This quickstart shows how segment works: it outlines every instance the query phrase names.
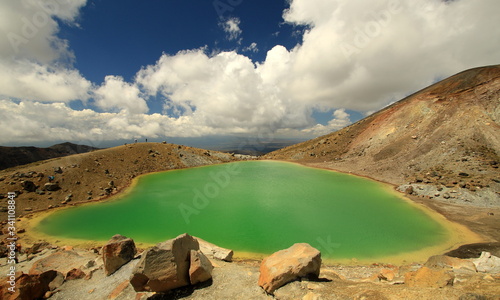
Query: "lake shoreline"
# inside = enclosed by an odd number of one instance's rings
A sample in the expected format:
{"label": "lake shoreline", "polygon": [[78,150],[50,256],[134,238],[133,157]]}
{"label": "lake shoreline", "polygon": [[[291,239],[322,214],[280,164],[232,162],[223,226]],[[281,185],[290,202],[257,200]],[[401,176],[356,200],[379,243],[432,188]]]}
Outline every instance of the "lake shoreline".
{"label": "lake shoreline", "polygon": [[[325,261],[332,265],[339,264],[368,264],[381,261],[393,263],[401,263],[409,261],[424,261],[431,255],[444,253],[462,245],[488,241],[475,233],[465,226],[451,222],[442,214],[430,208],[424,204],[416,202],[402,195],[393,188],[392,192],[412,205],[424,211],[448,230],[453,233],[452,241],[443,245],[439,245],[426,248],[422,250],[406,252],[398,255],[393,255],[382,257],[377,257],[366,259],[326,259]],[[47,215],[65,208],[57,208],[49,211],[38,212],[26,222],[21,223],[23,227],[27,229],[23,237],[23,242],[34,242],[40,239],[60,246],[67,245],[90,248],[102,246],[106,241],[94,241],[70,239],[63,239],[59,237],[53,237],[45,235],[37,231],[36,227],[39,221],[46,217]],[[102,199],[85,202],[77,205],[95,204],[97,202],[117,201],[129,192],[142,176],[153,174],[149,173],[134,178],[122,189],[118,192]],[[347,173],[327,168],[322,168],[310,166],[294,162],[284,161],[280,161],[299,165],[311,168],[316,168],[340,173],[357,177],[361,177],[381,183],[388,186],[393,186],[392,184],[364,176],[359,176],[352,173]],[[260,259],[269,254],[249,253],[241,253],[239,258],[246,259]],[[146,248],[154,244],[140,243],[138,248]],[[168,172],[177,170],[169,170]],[[186,168],[181,170],[191,169]],[[238,251],[236,256],[238,258]]]}

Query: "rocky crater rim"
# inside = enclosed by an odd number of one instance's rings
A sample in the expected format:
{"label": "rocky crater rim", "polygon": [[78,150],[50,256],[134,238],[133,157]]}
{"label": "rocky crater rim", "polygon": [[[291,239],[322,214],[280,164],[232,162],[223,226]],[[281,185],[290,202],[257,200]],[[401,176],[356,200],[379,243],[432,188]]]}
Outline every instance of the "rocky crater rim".
{"label": "rocky crater rim", "polygon": [[[447,240],[440,244],[414,251],[404,252],[399,254],[366,258],[335,259],[323,258],[324,263],[328,265],[335,265],[339,264],[352,265],[367,265],[377,262],[382,262],[398,264],[409,262],[423,262],[430,256],[438,254],[442,254],[467,244],[486,242],[491,241],[469,229],[468,227],[449,220],[444,216],[438,212],[422,204],[415,202],[397,190],[395,185],[366,176],[358,175],[351,172],[348,173],[323,167],[314,166],[297,162],[280,160],[264,160],[272,162],[282,162],[300,165],[309,168],[314,168],[332,172],[341,173],[352,176],[360,177],[380,183],[385,189],[410,205],[420,210],[437,222],[447,231]],[[107,198],[95,201],[81,203],[77,203],[68,207],[61,207],[35,212],[22,218],[18,225],[26,230],[21,237],[24,244],[28,247],[40,241],[44,241],[57,246],[70,246],[82,248],[93,248],[102,247],[107,241],[79,239],[48,235],[38,230],[37,227],[40,222],[54,213],[84,205],[98,205],[98,203],[113,201],[118,201],[131,192],[141,177],[162,172],[171,172],[177,170],[167,170],[143,174],[132,179],[129,185],[118,193]],[[235,260],[260,260],[269,255],[271,253],[260,253],[241,251],[235,250]],[[138,249],[145,249],[153,246],[157,243],[150,243],[136,242]],[[205,166],[197,166],[191,168],[199,168]]]}

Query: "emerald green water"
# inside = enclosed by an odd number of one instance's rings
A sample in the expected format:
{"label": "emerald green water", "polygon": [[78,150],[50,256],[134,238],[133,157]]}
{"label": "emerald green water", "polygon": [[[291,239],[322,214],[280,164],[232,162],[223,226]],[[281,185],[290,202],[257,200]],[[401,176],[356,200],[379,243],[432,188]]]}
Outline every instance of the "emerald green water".
{"label": "emerald green water", "polygon": [[345,174],[287,163],[270,161],[250,161],[157,173],[140,177],[137,184],[119,200],[82,206],[55,212],[41,221],[38,226],[39,230],[49,235],[67,238],[105,241],[117,233],[133,238],[137,242],[155,243],[169,239],[186,232],[227,248],[246,252],[269,253],[286,248],[297,242],[306,242],[319,249],[326,258],[373,258],[413,251],[441,243],[449,237],[447,230],[421,210],[400,198],[378,182]]}

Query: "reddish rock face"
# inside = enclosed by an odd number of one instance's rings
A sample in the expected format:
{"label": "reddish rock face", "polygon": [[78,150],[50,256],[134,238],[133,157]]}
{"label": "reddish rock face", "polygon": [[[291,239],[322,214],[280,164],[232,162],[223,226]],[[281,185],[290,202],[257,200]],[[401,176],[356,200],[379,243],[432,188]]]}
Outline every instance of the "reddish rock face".
{"label": "reddish rock face", "polygon": [[41,273],[32,275],[19,272],[15,273],[15,293],[11,293],[8,289],[12,285],[7,281],[11,279],[6,277],[0,281],[0,299],[6,299],[27,300],[38,299],[43,297],[50,289],[49,284],[58,276],[58,272],[53,270],[49,270]]}
{"label": "reddish rock face", "polygon": [[66,274],[66,278],[65,278],[67,281],[72,280],[81,279],[85,277],[87,275],[79,268],[75,268],[71,270]]}
{"label": "reddish rock face", "polygon": [[260,269],[260,275],[258,283],[267,293],[271,293],[287,283],[302,277],[312,277],[316,278],[319,276],[321,263],[321,252],[305,243],[298,243],[287,249],[279,251],[264,259],[261,264]]}
{"label": "reddish rock face", "polygon": [[190,250],[199,250],[199,245],[196,239],[186,233],[173,239],[160,243],[146,251],[143,255],[133,271],[130,282],[136,291],[163,292],[190,284],[189,272],[190,262]]}
{"label": "reddish rock face", "polygon": [[129,238],[119,235],[114,235],[102,249],[104,265],[104,270],[106,275],[110,275],[120,268],[122,266],[132,260],[137,252],[135,244],[133,240]]}

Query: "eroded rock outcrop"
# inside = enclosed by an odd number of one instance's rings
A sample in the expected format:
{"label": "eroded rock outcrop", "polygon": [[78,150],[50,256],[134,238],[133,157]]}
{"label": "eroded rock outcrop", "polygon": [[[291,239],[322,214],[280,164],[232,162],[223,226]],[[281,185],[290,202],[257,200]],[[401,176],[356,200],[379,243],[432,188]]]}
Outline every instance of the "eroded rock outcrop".
{"label": "eroded rock outcrop", "polygon": [[304,277],[316,278],[319,276],[321,263],[321,252],[306,243],[297,243],[287,249],[276,252],[262,261],[260,268],[260,275],[258,283],[267,293],[273,293],[275,290],[289,282]]}
{"label": "eroded rock outcrop", "polygon": [[[190,279],[191,253],[194,249],[199,261],[199,268],[193,266],[193,274],[198,274],[208,270],[206,263],[202,263],[206,257],[199,251],[199,244],[197,240],[188,234],[183,234],[175,238],[158,244],[144,252],[141,258],[134,270],[133,270],[130,282],[136,291],[163,292],[180,287],[189,285],[192,281],[200,280],[206,276]],[[200,268],[205,269],[199,271]],[[194,258],[195,262],[198,259]]]}
{"label": "eroded rock outcrop", "polygon": [[113,273],[126,263],[133,259],[137,251],[134,241],[131,239],[121,235],[115,235],[103,246],[102,251],[103,258],[104,264],[104,270],[106,275],[109,275]]}

